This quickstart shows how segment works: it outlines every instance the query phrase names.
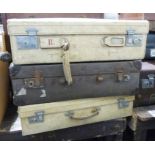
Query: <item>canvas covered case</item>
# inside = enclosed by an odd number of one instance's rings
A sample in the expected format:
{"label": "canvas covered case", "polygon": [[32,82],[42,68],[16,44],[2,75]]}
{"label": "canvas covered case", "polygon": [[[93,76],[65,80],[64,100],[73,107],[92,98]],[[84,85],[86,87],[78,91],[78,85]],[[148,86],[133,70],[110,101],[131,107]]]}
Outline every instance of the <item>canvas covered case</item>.
{"label": "canvas covered case", "polygon": [[53,63],[63,63],[63,68],[66,79],[68,83],[72,83],[70,67],[70,62],[110,61],[119,60],[128,60],[143,59],[145,55],[146,39],[149,28],[149,22],[142,20],[143,21],[129,20],[116,20],[94,19],[83,19],[61,18],[57,18],[49,19],[51,18],[39,19],[9,19],[7,23],[8,23],[8,32],[10,36],[11,45],[13,60],[13,64],[30,64]]}
{"label": "canvas covered case", "polygon": [[18,107],[18,111],[22,126],[22,133],[23,135],[27,135],[39,133],[56,130],[66,128],[88,124],[109,120],[120,118],[132,115],[133,104],[134,96],[119,96],[115,97],[108,97],[94,98],[84,99],[65,101],[49,103],[40,104],[36,105],[30,105]]}
{"label": "canvas covered case", "polygon": [[154,33],[150,34],[152,33],[148,34],[147,38],[146,51],[145,56],[145,60],[151,60],[155,59],[155,34]]}
{"label": "canvas covered case", "polygon": [[134,95],[136,90],[139,85],[139,77],[141,66],[141,61],[135,60],[137,61],[107,62],[83,63],[71,63],[72,80],[72,84],[68,85],[66,81],[63,73],[62,64],[37,65],[18,65],[10,64],[10,73],[13,89],[14,97],[13,97],[15,105],[19,106],[31,104],[45,103],[48,102],[68,100],[75,99],[99,97],[119,95]]}
{"label": "canvas covered case", "polygon": [[146,61],[148,62],[142,62],[142,68],[140,74],[139,87],[140,88],[136,90],[136,95],[135,99],[134,106],[146,106],[155,104],[155,62],[151,61]]}
{"label": "canvas covered case", "polygon": [[[8,68],[8,64],[6,62],[0,61],[0,125],[2,121],[5,114],[6,108],[8,103],[9,97],[9,83]],[[4,37],[4,33],[2,32],[0,32],[0,56],[4,54],[6,50],[5,45]]]}

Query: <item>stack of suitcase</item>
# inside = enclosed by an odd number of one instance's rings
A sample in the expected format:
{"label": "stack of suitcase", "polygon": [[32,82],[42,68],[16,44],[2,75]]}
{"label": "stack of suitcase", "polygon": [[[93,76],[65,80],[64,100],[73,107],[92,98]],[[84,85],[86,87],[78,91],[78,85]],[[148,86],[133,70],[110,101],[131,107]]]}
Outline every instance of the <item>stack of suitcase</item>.
{"label": "stack of suitcase", "polygon": [[151,130],[155,129],[154,123],[155,119],[155,73],[155,33],[152,31],[154,26],[152,24],[152,20],[150,23],[150,31],[147,37],[147,41],[146,48],[145,58],[142,63],[142,67],[140,72],[139,87],[136,91],[134,105],[133,114],[131,118],[129,119],[128,124],[131,130],[133,131],[134,135],[133,139],[136,140],[146,140],[148,137],[148,131]]}
{"label": "stack of suitcase", "polygon": [[12,19],[8,20],[8,31],[10,36],[12,52],[13,62],[10,66],[10,72],[12,83],[14,96],[13,98],[14,104],[18,106],[19,115],[21,119],[23,135],[27,135],[71,127],[103,121],[126,117],[132,115],[134,96],[139,85],[139,78],[141,66],[141,60],[145,55],[146,40],[149,27],[148,21],[111,20],[95,19],[59,19]]}

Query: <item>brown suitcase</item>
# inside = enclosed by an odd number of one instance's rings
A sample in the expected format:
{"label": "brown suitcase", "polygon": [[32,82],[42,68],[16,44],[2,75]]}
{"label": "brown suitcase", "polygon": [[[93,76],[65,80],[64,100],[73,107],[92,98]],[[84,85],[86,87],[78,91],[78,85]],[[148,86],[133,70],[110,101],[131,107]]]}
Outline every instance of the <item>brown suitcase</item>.
{"label": "brown suitcase", "polygon": [[143,20],[144,18],[144,13],[120,13],[119,15],[119,19],[123,19],[132,20]]}
{"label": "brown suitcase", "polygon": [[[9,94],[8,91],[8,87],[9,83],[8,78],[8,64],[5,62],[0,61],[0,124],[2,121],[6,110],[8,99]],[[0,54],[1,52],[1,51],[5,51],[6,50],[5,47],[4,38],[4,34],[2,34],[4,33],[0,34]]]}
{"label": "brown suitcase", "polygon": [[147,62],[142,62],[142,66],[140,76],[139,85],[139,89],[137,89],[136,94],[134,105],[135,107],[140,106],[146,106],[155,104],[155,62],[153,61],[149,61]]}
{"label": "brown suitcase", "polygon": [[59,101],[76,99],[89,98],[109,96],[126,95],[134,95],[136,89],[139,85],[139,77],[141,66],[141,61],[133,61],[111,62],[105,62],[83,63],[71,63],[71,68],[73,81],[71,85],[68,85],[65,79],[62,67],[62,64],[35,65],[18,65],[10,64],[10,72],[12,83],[14,95],[14,105],[21,106],[31,104],[37,104],[42,103]]}
{"label": "brown suitcase", "polygon": [[155,13],[144,13],[144,19],[151,21],[155,20]]}

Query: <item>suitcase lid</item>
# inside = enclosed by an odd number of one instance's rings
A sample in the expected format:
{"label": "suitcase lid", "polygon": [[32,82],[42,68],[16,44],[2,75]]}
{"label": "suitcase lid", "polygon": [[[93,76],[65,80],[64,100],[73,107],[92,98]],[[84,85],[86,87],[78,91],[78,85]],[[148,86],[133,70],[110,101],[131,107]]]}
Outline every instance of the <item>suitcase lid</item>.
{"label": "suitcase lid", "polygon": [[38,35],[48,35],[53,34],[51,35],[68,34],[126,34],[132,31],[133,33],[133,31],[137,34],[147,34],[149,30],[149,22],[145,20],[117,20],[97,19],[77,18],[35,18],[29,19],[10,19],[7,21],[8,31],[9,35],[27,35],[31,34]]}
{"label": "suitcase lid", "polygon": [[56,113],[64,112],[72,110],[77,110],[91,108],[96,107],[101,108],[99,107],[113,104],[117,104],[117,103],[125,101],[130,102],[134,102],[132,101],[136,98],[133,96],[118,96],[116,97],[103,97],[97,98],[81,99],[65,101],[56,102],[40,104],[36,105],[30,105],[18,107],[18,112],[21,118],[33,116],[36,112],[42,112],[47,115],[47,114]]}
{"label": "suitcase lid", "polygon": [[[134,61],[106,62],[102,62],[84,63],[71,63],[71,72],[72,76],[81,76],[96,75],[94,76],[105,74],[114,74],[122,72],[123,73],[139,73],[141,68],[141,61],[137,60],[138,61]],[[58,64],[42,65],[14,65],[13,62],[10,66],[10,76],[14,79],[38,77],[40,75],[43,77],[64,77],[63,67],[62,64]]]}

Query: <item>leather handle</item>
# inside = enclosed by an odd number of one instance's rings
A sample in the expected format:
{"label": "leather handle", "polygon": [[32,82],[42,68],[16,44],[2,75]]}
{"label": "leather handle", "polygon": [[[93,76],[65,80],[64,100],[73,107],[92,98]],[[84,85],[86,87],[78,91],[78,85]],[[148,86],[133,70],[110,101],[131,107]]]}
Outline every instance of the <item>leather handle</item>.
{"label": "leather handle", "polygon": [[62,48],[63,50],[62,55],[63,69],[66,81],[67,81],[68,85],[71,85],[73,81],[72,78],[71,70],[70,66],[69,55],[69,50],[68,52],[69,46],[69,42],[65,40],[62,42]]}
{"label": "leather handle", "polygon": [[77,111],[71,111],[67,112],[66,116],[67,115],[70,119],[78,120],[82,120],[91,118],[97,116],[99,113],[99,108],[93,108],[89,109],[85,109]]}

